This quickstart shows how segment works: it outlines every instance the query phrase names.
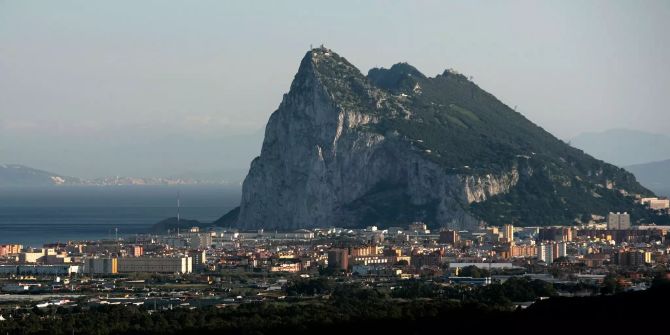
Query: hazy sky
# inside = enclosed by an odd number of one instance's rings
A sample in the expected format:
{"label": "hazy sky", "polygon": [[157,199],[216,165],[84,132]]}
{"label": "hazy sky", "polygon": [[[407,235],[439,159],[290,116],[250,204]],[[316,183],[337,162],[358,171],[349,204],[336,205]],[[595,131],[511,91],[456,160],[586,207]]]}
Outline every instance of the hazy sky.
{"label": "hazy sky", "polygon": [[[370,68],[406,61],[431,77],[449,67],[473,77],[476,83],[560,138],[568,139],[581,132],[623,127],[665,133],[670,123],[667,97],[670,92],[670,1],[404,1],[140,1],[18,1],[0,0],[0,163],[21,163],[72,175],[91,176],[111,174],[142,175],[180,173],[189,165],[169,165],[141,153],[149,151],[171,154],[167,143],[184,137],[193,143],[225,141],[226,136],[258,132],[279,104],[309,46],[323,43],[366,72]],[[202,151],[197,170],[213,170],[230,155],[245,161],[225,163],[231,166],[249,166],[246,157],[258,153],[243,147],[241,157],[234,146],[218,152]],[[131,155],[119,156],[117,151],[137,150]]]}

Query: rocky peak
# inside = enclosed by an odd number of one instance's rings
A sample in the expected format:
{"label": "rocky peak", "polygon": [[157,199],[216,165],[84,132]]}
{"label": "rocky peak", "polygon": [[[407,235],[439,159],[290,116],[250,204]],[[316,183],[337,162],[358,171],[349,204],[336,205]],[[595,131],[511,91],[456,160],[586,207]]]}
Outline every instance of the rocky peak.
{"label": "rocky peak", "polygon": [[[610,210],[620,210],[630,202],[620,191],[597,187],[605,179],[616,181],[616,186],[636,193],[649,194],[630,174],[592,158],[560,141],[459,74],[448,72],[429,79],[409,64],[399,63],[388,69],[373,69],[365,76],[343,57],[329,49],[321,47],[307,51],[289,91],[268,122],[261,155],[253,161],[243,185],[243,195],[236,221],[229,215],[226,219],[245,229],[267,228],[288,229],[325,226],[358,227],[368,225],[388,226],[423,221],[434,227],[466,228],[484,220],[490,223],[541,224],[571,223],[575,218],[594,207],[601,213]],[[605,171],[600,177],[588,172],[595,170]]]}
{"label": "rocky peak", "polygon": [[397,94],[402,93],[410,93],[415,91],[414,88],[418,85],[420,86],[419,81],[426,79],[425,75],[415,68],[407,63],[396,63],[388,69],[382,68],[374,68],[369,71],[367,76],[374,85]]}
{"label": "rocky peak", "polygon": [[295,81],[291,88],[291,92],[303,89],[310,89],[307,84],[314,84],[321,87],[312,89],[322,90],[340,109],[350,112],[372,114],[376,112],[378,101],[383,100],[381,92],[373,86],[361,72],[344,58],[331,50],[324,47],[309,50],[303,59]]}

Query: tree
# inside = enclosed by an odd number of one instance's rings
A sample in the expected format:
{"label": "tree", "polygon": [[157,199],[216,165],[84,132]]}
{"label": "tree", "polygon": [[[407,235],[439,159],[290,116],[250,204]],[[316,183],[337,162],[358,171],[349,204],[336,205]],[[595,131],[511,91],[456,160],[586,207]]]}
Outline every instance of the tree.
{"label": "tree", "polygon": [[478,278],[487,277],[491,276],[489,271],[485,269],[481,269],[473,265],[462,268],[459,272],[459,276],[462,277],[467,277]]}
{"label": "tree", "polygon": [[601,294],[612,294],[617,293],[623,291],[623,287],[618,281],[617,277],[613,274],[609,274],[604,278],[603,283],[601,286]]}

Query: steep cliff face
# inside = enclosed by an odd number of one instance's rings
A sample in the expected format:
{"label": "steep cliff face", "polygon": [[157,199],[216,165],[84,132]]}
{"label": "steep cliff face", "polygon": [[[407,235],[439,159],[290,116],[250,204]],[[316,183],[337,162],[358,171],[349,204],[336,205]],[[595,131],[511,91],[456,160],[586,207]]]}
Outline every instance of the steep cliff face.
{"label": "steep cliff face", "polygon": [[[243,229],[269,228],[286,229],[333,226],[354,227],[369,225],[390,226],[420,220],[434,226],[465,228],[475,225],[488,213],[486,208],[474,208],[475,204],[486,203],[510,193],[522,180],[532,180],[537,171],[547,170],[545,162],[536,162],[534,155],[543,151],[525,142],[517,146],[515,138],[498,141],[501,131],[489,133],[482,125],[490,126],[487,112],[509,114],[512,122],[524,122],[533,126],[530,136],[535,136],[535,132],[549,135],[466,80],[457,87],[449,87],[453,78],[461,83],[465,77],[445,73],[443,77],[427,78],[407,64],[398,64],[389,70],[375,69],[366,77],[345,59],[325,48],[310,50],[302,61],[289,91],[268,122],[261,154],[252,163],[243,185],[243,195],[237,219],[228,221]],[[499,104],[482,112],[467,102],[479,100],[488,103],[493,100]],[[471,143],[466,136],[482,136]],[[536,143],[536,137],[522,140]],[[488,151],[496,153],[497,157],[489,157]],[[504,218],[516,222],[520,218]],[[566,165],[573,164],[568,156]],[[459,101],[463,95],[468,101]]]}

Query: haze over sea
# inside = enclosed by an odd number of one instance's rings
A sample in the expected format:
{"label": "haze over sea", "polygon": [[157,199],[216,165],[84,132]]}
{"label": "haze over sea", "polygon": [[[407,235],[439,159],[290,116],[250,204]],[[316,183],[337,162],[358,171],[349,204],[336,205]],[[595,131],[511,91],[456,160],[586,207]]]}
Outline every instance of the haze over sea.
{"label": "haze over sea", "polygon": [[153,224],[163,219],[176,216],[176,197],[179,190],[181,202],[181,217],[210,223],[240,203],[240,187],[224,186],[120,186],[98,187],[49,187],[27,188],[0,188],[0,244],[15,243],[38,247],[45,243],[58,242],[65,242],[69,240],[104,239],[113,237],[117,227],[119,236],[124,236],[144,233]]}

